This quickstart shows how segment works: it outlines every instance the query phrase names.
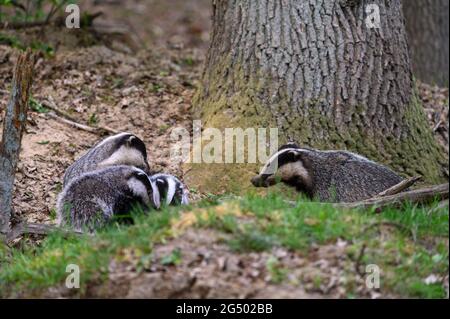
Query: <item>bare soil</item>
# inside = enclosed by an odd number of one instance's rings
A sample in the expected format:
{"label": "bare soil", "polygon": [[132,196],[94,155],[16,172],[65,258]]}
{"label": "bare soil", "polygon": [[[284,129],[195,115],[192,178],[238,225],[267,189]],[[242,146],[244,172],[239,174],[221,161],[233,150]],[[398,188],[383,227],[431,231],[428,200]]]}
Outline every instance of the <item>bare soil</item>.
{"label": "bare soil", "polygon": [[[115,29],[119,27],[134,44],[129,46],[127,41],[123,41],[124,35],[111,34],[105,37],[98,37],[96,42],[86,46],[86,38],[92,36],[91,32],[82,30],[75,34],[71,31],[49,27],[42,30],[28,30],[18,35],[25,41],[39,33],[39,37],[50,42],[57,50],[53,58],[38,58],[32,94],[35,100],[42,103],[50,99],[59,109],[68,113],[82,124],[96,126],[107,126],[116,130],[133,132],[142,138],[147,146],[151,168],[183,177],[179,165],[170,161],[170,152],[173,142],[169,135],[175,127],[182,127],[191,130],[189,109],[208,41],[209,23],[209,2],[204,0],[198,1],[171,0],[161,5],[161,1],[121,1],[97,1],[104,4],[94,6],[87,0],[82,8],[90,8],[91,12],[103,11],[103,16],[94,22],[101,29]],[[23,138],[21,157],[16,178],[14,204],[16,220],[21,218],[31,222],[53,223],[56,198],[61,189],[62,176],[66,168],[92,146],[101,136],[77,129],[43,113],[30,112],[27,132]],[[0,106],[3,111],[8,101],[13,66],[18,52],[10,47],[0,46],[0,81],[2,89],[0,93]]]}
{"label": "bare soil", "polygon": [[[307,256],[281,248],[275,248],[270,251],[261,253],[235,253],[225,243],[227,236],[214,230],[198,229],[190,228],[180,236],[154,248],[147,263],[141,264],[142,257],[131,250],[123,250],[116,259],[110,263],[107,281],[91,284],[82,296],[89,298],[251,298],[294,298],[298,299],[311,298],[347,298],[349,286],[361,298],[376,298],[381,296],[377,290],[368,289],[363,278],[356,274],[348,276],[354,270],[354,261],[347,256],[346,251],[349,243],[342,241],[332,244],[313,247],[309,250]],[[42,297],[73,297],[74,290],[69,290],[63,287],[55,287],[46,291]],[[162,260],[176,250],[180,252],[179,264],[165,264]],[[270,271],[269,263],[276,258],[278,269]],[[277,272],[283,273],[282,280],[278,278]],[[383,295],[384,298],[395,297]]]}

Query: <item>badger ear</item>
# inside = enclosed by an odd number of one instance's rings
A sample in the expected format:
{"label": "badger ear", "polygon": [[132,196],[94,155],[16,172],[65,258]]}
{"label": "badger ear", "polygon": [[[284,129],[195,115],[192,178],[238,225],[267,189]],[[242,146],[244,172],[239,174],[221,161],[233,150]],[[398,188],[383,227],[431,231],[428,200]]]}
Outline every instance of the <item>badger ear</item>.
{"label": "badger ear", "polygon": [[297,150],[291,150],[290,152],[289,150],[289,155],[293,157],[294,160],[296,160],[300,159],[301,155],[301,152]]}
{"label": "badger ear", "polygon": [[127,138],[126,143],[126,145],[130,147],[132,146],[134,141],[137,138],[133,135],[131,135]]}
{"label": "badger ear", "polygon": [[291,148],[295,149],[299,149],[300,147],[294,142],[288,142],[288,143],[283,145],[280,147],[279,147],[278,151],[281,151],[287,149],[291,149]]}
{"label": "badger ear", "polygon": [[300,148],[296,142],[294,141],[289,141],[286,145],[292,148]]}

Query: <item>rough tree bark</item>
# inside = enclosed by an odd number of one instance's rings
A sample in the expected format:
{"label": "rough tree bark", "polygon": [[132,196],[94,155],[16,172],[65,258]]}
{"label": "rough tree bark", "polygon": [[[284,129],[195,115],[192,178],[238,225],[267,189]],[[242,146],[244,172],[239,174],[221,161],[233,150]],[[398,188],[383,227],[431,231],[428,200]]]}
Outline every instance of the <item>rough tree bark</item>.
{"label": "rough tree bark", "polygon": [[414,73],[417,78],[427,83],[445,86],[449,85],[449,0],[406,0],[403,5],[406,21],[406,27],[411,51]]}
{"label": "rough tree bark", "polygon": [[[448,161],[435,142],[415,93],[407,44],[401,0],[214,0],[212,40],[207,57],[201,86],[193,103],[195,116],[203,120],[203,127],[279,127],[280,143],[293,139],[302,145],[322,149],[347,149],[384,163],[406,176],[423,175],[428,182],[435,182],[442,179],[442,168]],[[249,184],[248,179],[254,173],[255,165],[189,165],[186,180],[203,190],[221,190],[232,181],[238,181],[239,185]],[[376,4],[380,10],[380,28],[370,28],[366,26],[367,10],[369,4]]]}
{"label": "rough tree bark", "polygon": [[30,50],[20,55],[14,70],[11,96],[6,110],[3,129],[2,139],[0,143],[0,237],[9,232],[10,228],[9,224],[12,210],[12,201],[15,173],[19,156],[22,136],[26,126],[29,96],[32,83],[33,70],[34,66],[34,57]]}

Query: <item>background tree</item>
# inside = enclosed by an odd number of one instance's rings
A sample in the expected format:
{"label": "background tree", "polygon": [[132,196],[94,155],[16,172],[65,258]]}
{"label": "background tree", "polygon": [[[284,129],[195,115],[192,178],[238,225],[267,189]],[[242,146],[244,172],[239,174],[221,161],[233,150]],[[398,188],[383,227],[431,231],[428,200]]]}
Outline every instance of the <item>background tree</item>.
{"label": "background tree", "polygon": [[[414,89],[401,0],[284,0],[280,1],[272,0],[213,0],[213,27],[211,43],[206,62],[201,86],[194,102],[195,116],[203,120],[203,127],[279,127],[280,143],[295,139],[301,145],[324,149],[346,149],[354,151],[386,164],[403,175],[424,175],[427,182],[434,182],[442,178],[442,168],[448,161],[432,136]],[[240,165],[203,164],[190,166],[186,178],[191,183],[210,192],[220,190],[234,182],[238,185],[249,185],[249,177],[255,173],[255,165]],[[372,3],[379,8],[380,28],[370,28],[366,23],[368,16],[366,11]]]}
{"label": "background tree", "polygon": [[437,84],[441,86],[448,86],[449,82],[449,1],[445,0],[410,0],[404,2],[404,10],[406,21],[406,27],[411,51],[414,73],[416,77],[425,82],[431,84]]}

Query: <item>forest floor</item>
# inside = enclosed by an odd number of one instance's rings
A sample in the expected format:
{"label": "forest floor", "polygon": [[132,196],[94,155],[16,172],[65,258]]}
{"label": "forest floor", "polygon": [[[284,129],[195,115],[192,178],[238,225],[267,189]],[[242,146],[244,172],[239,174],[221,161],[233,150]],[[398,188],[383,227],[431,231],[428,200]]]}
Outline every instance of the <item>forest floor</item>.
{"label": "forest floor", "polygon": [[[250,198],[234,204],[210,199],[214,195],[198,194],[192,189],[193,200],[203,198],[184,218],[179,210],[167,212],[167,216],[148,217],[142,225],[155,221],[162,229],[144,229],[136,225],[126,230],[115,229],[100,235],[93,241],[89,238],[67,240],[67,252],[60,251],[61,237],[55,236],[43,244],[48,250],[26,249],[20,239],[15,245],[24,250],[17,254],[0,250],[0,256],[15,262],[16,266],[0,266],[0,276],[6,283],[17,282],[17,287],[8,286],[8,291],[17,296],[73,296],[72,292],[57,287],[66,270],[58,266],[77,253],[82,260],[76,261],[86,267],[88,288],[75,294],[90,297],[290,297],[297,298],[326,297],[443,297],[448,288],[448,207],[440,208],[417,241],[388,223],[377,230],[377,236],[387,236],[383,242],[392,259],[387,271],[396,279],[388,279],[389,287],[385,290],[367,290],[362,276],[355,274],[355,264],[365,264],[367,256],[361,250],[363,245],[369,245],[369,255],[378,256],[381,249],[373,238],[360,242],[356,229],[347,229],[355,217],[363,228],[379,222],[379,216],[363,215],[362,220],[353,213],[346,214],[349,220],[341,224],[333,213],[315,207],[300,215],[279,203],[275,199],[265,202]],[[190,113],[191,103],[209,43],[210,19],[210,0],[128,1],[123,5],[120,1],[98,1],[99,5],[86,5],[91,12],[103,11],[103,15],[95,21],[95,30],[70,31],[50,27],[18,33],[7,31],[13,45],[38,40],[32,45],[44,51],[37,63],[29,121],[23,144],[16,180],[14,202],[15,220],[54,224],[56,197],[61,190],[61,180],[65,169],[96,142],[101,136],[77,129],[50,115],[49,104],[67,113],[78,122],[90,126],[106,126],[118,131],[130,131],[141,137],[146,144],[152,169],[184,177],[180,165],[170,162],[171,132],[178,126],[192,131]],[[420,94],[431,126],[442,145],[448,149],[448,89],[418,83]],[[0,110],[6,106],[17,49],[0,44]],[[269,230],[266,222],[272,218],[277,220],[302,218],[301,226],[305,233],[299,238],[289,232],[281,234],[281,224]],[[220,214],[219,222],[205,225],[197,221],[196,215],[203,205],[208,205],[210,214]],[[419,227],[413,223],[434,210],[408,209],[415,216],[403,222],[409,227]],[[102,247],[108,242],[112,248],[92,263],[92,250]],[[399,265],[405,266],[412,278],[398,278],[392,270]],[[272,217],[257,216],[261,205],[270,206],[275,201]],[[128,244],[118,241],[113,244],[112,237],[128,236],[137,231],[136,239]],[[332,226],[316,229],[320,220],[328,217]],[[287,235],[300,240],[304,245],[292,247]],[[190,224],[180,232],[173,228],[173,223]],[[424,266],[423,272],[406,265],[415,262]],[[56,273],[41,273],[44,268],[55,266]],[[243,229],[235,226],[237,220],[250,227]],[[36,290],[17,289],[31,286],[36,283]],[[249,234],[255,227],[259,230],[254,237]],[[309,216],[309,212],[319,214],[320,218]],[[305,242],[314,244],[305,250]],[[50,265],[41,264],[46,257]],[[447,225],[447,233],[441,231]]]}

